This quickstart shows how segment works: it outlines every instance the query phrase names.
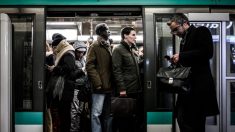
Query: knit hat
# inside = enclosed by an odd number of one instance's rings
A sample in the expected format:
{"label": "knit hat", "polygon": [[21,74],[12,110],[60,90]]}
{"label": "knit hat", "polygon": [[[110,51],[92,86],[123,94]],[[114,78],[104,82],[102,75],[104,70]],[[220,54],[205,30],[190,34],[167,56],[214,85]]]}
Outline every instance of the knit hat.
{"label": "knit hat", "polygon": [[87,47],[85,43],[82,41],[75,41],[73,45],[73,46],[76,52],[77,51],[86,52],[87,51]]}
{"label": "knit hat", "polygon": [[60,42],[62,40],[67,38],[62,35],[63,34],[58,33],[54,33],[52,36],[52,41],[53,39],[52,46],[57,46]]}

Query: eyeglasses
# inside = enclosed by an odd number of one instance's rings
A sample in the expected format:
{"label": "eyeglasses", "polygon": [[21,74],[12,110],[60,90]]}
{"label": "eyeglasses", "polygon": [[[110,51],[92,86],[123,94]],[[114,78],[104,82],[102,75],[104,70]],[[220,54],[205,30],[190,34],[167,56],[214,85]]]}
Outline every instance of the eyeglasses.
{"label": "eyeglasses", "polygon": [[171,30],[171,34],[175,34],[178,33],[178,32],[180,25]]}

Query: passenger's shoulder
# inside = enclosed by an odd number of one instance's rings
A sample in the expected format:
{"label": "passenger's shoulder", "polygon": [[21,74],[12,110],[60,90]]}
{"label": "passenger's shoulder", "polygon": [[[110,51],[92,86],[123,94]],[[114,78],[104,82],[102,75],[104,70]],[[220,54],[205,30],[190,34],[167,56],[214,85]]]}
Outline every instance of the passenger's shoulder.
{"label": "passenger's shoulder", "polygon": [[114,46],[113,49],[114,50],[118,50],[123,48],[122,44],[118,44]]}
{"label": "passenger's shoulder", "polygon": [[200,35],[206,34],[204,33],[210,34],[210,32],[208,28],[204,26],[201,26],[197,28],[194,30],[198,33],[196,34],[202,34]]}
{"label": "passenger's shoulder", "polygon": [[196,30],[201,31],[209,31],[209,29],[208,28],[204,26],[199,26],[201,27],[197,27]]}
{"label": "passenger's shoulder", "polygon": [[95,41],[89,46],[93,47],[98,45],[98,41]]}

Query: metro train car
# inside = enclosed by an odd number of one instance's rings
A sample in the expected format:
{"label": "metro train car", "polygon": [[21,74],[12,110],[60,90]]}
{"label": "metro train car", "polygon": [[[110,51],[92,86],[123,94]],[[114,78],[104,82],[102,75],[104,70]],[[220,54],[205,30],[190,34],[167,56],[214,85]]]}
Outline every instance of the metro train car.
{"label": "metro train car", "polygon": [[169,66],[169,63],[164,60],[165,55],[172,55],[179,51],[180,38],[172,35],[166,23],[176,13],[184,13],[189,19],[190,23],[197,27],[200,26],[206,26],[210,31],[213,37],[214,55],[210,62],[212,73],[216,87],[217,100],[219,104],[220,114],[216,116],[208,117],[206,121],[206,132],[235,132],[235,34],[235,0],[207,0],[203,1],[189,0],[161,0],[157,1],[153,0],[120,0],[116,1],[100,0],[81,0],[77,1],[71,0],[63,0],[59,1],[53,0],[40,0],[36,1],[30,0],[24,2],[13,0],[7,1],[0,1],[1,31],[0,39],[1,45],[1,58],[0,63],[1,67],[0,112],[0,132],[46,132],[45,107],[46,109],[45,90],[45,74],[44,70],[45,54],[45,42],[51,43],[53,33],[61,33],[66,37],[68,42],[72,43],[77,40],[89,43],[96,39],[96,35],[94,31],[95,26],[100,23],[105,23],[109,26],[114,46],[121,41],[120,30],[126,26],[131,26],[136,29],[137,37],[136,43],[138,47],[144,49],[144,66],[143,73],[141,77],[143,84],[145,119],[146,128],[145,132],[180,132],[177,123],[173,116],[174,103],[177,95],[160,91],[156,75],[160,67]]}

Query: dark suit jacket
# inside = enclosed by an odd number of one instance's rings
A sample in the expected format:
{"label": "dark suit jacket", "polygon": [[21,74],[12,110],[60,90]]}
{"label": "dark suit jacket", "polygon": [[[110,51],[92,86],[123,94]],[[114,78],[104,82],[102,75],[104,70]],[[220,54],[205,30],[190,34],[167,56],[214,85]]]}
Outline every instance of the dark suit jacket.
{"label": "dark suit jacket", "polygon": [[219,114],[219,111],[216,96],[216,91],[214,83],[215,83],[212,77],[209,60],[213,57],[213,45],[212,36],[209,30],[205,27],[200,27],[196,28],[192,25],[191,25],[186,34],[185,41],[184,45],[181,45],[181,50],[179,56],[179,63],[184,66],[190,66],[191,68],[192,73],[191,86],[191,92],[188,94],[180,94],[178,95],[177,106],[181,105],[182,106],[188,111],[185,112],[199,112],[206,115],[207,116]]}

